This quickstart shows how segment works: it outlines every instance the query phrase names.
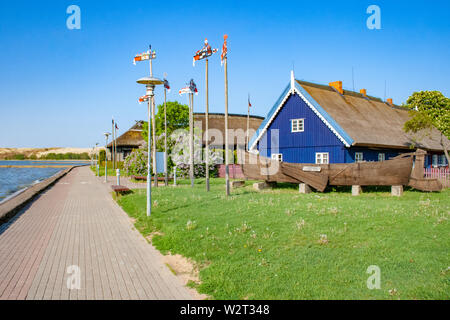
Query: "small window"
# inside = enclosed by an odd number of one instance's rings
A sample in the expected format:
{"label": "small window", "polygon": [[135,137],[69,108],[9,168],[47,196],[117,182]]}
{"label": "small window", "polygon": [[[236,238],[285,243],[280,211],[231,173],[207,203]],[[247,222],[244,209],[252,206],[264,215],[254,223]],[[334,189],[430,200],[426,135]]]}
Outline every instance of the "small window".
{"label": "small window", "polygon": [[432,165],[433,167],[437,167],[438,165],[438,156],[437,154],[433,154],[432,157]]}
{"label": "small window", "polygon": [[292,119],[291,122],[291,132],[303,132],[304,130],[304,119]]}
{"label": "small window", "polygon": [[385,161],[385,153],[379,153],[378,156],[378,161]]}
{"label": "small window", "polygon": [[282,154],[272,154],[271,157],[273,160],[277,160],[281,162],[282,160],[283,162],[283,158]]}
{"label": "small window", "polygon": [[327,153],[316,153],[316,164],[328,164],[329,162],[329,154]]}
{"label": "small window", "polygon": [[441,154],[443,155],[440,155],[439,164],[441,166],[446,166],[446,161],[445,154]]}
{"label": "small window", "polygon": [[355,152],[355,162],[362,162],[363,160],[363,152]]}

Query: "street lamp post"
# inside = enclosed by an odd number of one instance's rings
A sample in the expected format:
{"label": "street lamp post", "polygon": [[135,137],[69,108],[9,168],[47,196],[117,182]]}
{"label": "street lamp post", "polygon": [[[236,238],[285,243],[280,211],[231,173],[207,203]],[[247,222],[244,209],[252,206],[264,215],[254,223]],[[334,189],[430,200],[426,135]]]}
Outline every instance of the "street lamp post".
{"label": "street lamp post", "polygon": [[[152,123],[151,122],[151,108],[154,104],[154,90],[156,85],[160,85],[164,83],[164,81],[152,76],[150,77],[146,77],[138,79],[137,83],[146,85],[146,96],[148,96],[148,142],[147,140],[148,146],[148,151],[147,174],[147,216],[151,216],[151,145],[151,137],[152,133],[151,128]],[[157,179],[156,175],[154,179]]]}
{"label": "street lamp post", "polygon": [[108,138],[110,134],[111,136],[111,133],[107,132],[104,133],[105,137],[105,183],[107,183],[107,150]]}

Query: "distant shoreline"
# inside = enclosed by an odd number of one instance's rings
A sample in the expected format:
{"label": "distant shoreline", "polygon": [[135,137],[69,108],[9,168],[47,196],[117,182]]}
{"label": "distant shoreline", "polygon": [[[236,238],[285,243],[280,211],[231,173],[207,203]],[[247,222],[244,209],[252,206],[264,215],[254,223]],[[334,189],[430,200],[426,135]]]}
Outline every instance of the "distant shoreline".
{"label": "distant shoreline", "polygon": [[92,160],[88,159],[72,159],[74,160],[68,159],[62,159],[58,160],[52,159],[14,159],[0,159],[0,161],[32,161],[53,162],[89,162]]}

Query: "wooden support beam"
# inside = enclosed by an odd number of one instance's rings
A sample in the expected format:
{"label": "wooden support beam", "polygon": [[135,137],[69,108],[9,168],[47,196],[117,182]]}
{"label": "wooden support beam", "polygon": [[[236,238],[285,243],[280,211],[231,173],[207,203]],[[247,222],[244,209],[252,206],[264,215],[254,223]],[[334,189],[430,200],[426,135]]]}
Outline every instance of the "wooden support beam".
{"label": "wooden support beam", "polygon": [[398,185],[396,186],[391,186],[391,194],[392,196],[396,196],[399,197],[403,195],[403,187],[402,185]]}
{"label": "wooden support beam", "polygon": [[254,183],[253,186],[254,189],[257,190],[271,189],[272,186],[269,184],[265,182],[256,182],[258,183]]}
{"label": "wooden support beam", "polygon": [[243,180],[234,180],[236,181],[231,181],[231,188],[233,189],[241,187],[244,187],[245,185],[245,181]]}
{"label": "wooden support beam", "polygon": [[311,189],[310,186],[304,183],[300,183],[302,184],[299,184],[299,193],[304,194],[306,194],[311,193]]}

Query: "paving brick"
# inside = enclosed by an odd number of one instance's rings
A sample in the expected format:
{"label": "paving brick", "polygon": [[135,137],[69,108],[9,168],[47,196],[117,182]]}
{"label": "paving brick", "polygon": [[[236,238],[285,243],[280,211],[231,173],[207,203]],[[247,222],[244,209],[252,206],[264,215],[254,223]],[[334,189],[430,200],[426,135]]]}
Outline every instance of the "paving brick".
{"label": "paving brick", "polygon": [[[193,299],[188,290],[183,286],[180,280],[173,275],[163,263],[161,254],[145,240],[133,226],[127,215],[111,198],[109,185],[113,182],[105,184],[102,178],[95,177],[88,167],[75,168],[52,187],[23,209],[17,216],[7,223],[0,226],[0,299],[74,299]],[[68,289],[67,282],[70,276],[67,272],[67,268],[72,265],[78,266],[80,270],[80,289]],[[121,181],[130,187],[145,187],[145,185],[134,184],[121,177]]]}

